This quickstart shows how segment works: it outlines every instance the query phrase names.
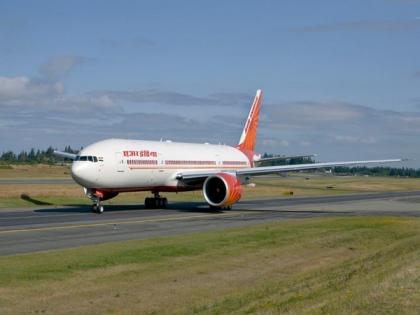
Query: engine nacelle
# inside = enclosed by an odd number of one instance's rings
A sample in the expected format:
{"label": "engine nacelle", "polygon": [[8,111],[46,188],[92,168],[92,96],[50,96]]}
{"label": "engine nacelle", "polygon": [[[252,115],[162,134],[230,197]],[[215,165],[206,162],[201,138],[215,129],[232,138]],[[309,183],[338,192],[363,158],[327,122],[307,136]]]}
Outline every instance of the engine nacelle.
{"label": "engine nacelle", "polygon": [[229,174],[223,173],[218,173],[218,174],[208,177],[205,181],[203,185],[203,193],[206,200],[209,205],[216,207],[225,207],[229,206],[238,201],[241,197],[242,191],[242,187],[238,179],[234,176]]}

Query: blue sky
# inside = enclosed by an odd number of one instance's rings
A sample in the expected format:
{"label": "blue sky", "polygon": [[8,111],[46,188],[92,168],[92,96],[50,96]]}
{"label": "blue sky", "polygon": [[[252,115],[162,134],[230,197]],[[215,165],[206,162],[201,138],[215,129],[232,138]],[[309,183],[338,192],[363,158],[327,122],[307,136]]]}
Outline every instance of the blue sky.
{"label": "blue sky", "polygon": [[401,156],[416,158],[420,152],[420,0],[339,1],[25,1],[0,1],[0,151],[52,146],[61,148],[68,144],[79,147],[107,137],[151,139],[169,138],[174,140],[236,144],[253,95],[258,87],[265,92],[258,143],[258,151],[286,154],[319,153],[319,160],[390,157]]}

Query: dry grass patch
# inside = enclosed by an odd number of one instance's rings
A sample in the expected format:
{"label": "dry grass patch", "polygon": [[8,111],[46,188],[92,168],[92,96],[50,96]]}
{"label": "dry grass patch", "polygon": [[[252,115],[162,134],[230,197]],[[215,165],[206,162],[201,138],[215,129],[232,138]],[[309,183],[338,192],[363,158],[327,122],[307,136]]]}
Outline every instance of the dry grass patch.
{"label": "dry grass patch", "polygon": [[69,166],[50,165],[40,164],[34,165],[10,165],[10,167],[4,168],[0,168],[0,178],[70,178],[71,174]]}

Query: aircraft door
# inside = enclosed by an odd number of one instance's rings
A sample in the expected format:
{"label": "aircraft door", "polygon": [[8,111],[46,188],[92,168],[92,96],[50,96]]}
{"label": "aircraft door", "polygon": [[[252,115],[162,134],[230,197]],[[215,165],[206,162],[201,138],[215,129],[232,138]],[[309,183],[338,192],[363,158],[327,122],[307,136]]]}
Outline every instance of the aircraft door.
{"label": "aircraft door", "polygon": [[97,170],[98,172],[97,181],[99,181],[101,177],[103,170],[104,165],[103,161],[103,157],[95,157],[97,162],[96,161],[97,165]]}
{"label": "aircraft door", "polygon": [[123,160],[122,153],[120,152],[116,152],[115,155],[115,159],[116,171],[121,173],[125,171],[124,158]]}

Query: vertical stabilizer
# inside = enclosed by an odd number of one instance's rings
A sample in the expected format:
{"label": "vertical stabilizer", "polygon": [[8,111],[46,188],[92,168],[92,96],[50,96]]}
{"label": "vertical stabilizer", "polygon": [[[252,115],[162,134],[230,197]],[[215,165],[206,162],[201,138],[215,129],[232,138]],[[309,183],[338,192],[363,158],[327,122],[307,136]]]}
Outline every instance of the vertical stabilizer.
{"label": "vertical stabilizer", "polygon": [[253,165],[253,158],[255,149],[256,141],[257,129],[259,120],[259,116],[262,98],[262,90],[257,90],[255,98],[250,111],[247,119],[237,148],[247,155]]}

